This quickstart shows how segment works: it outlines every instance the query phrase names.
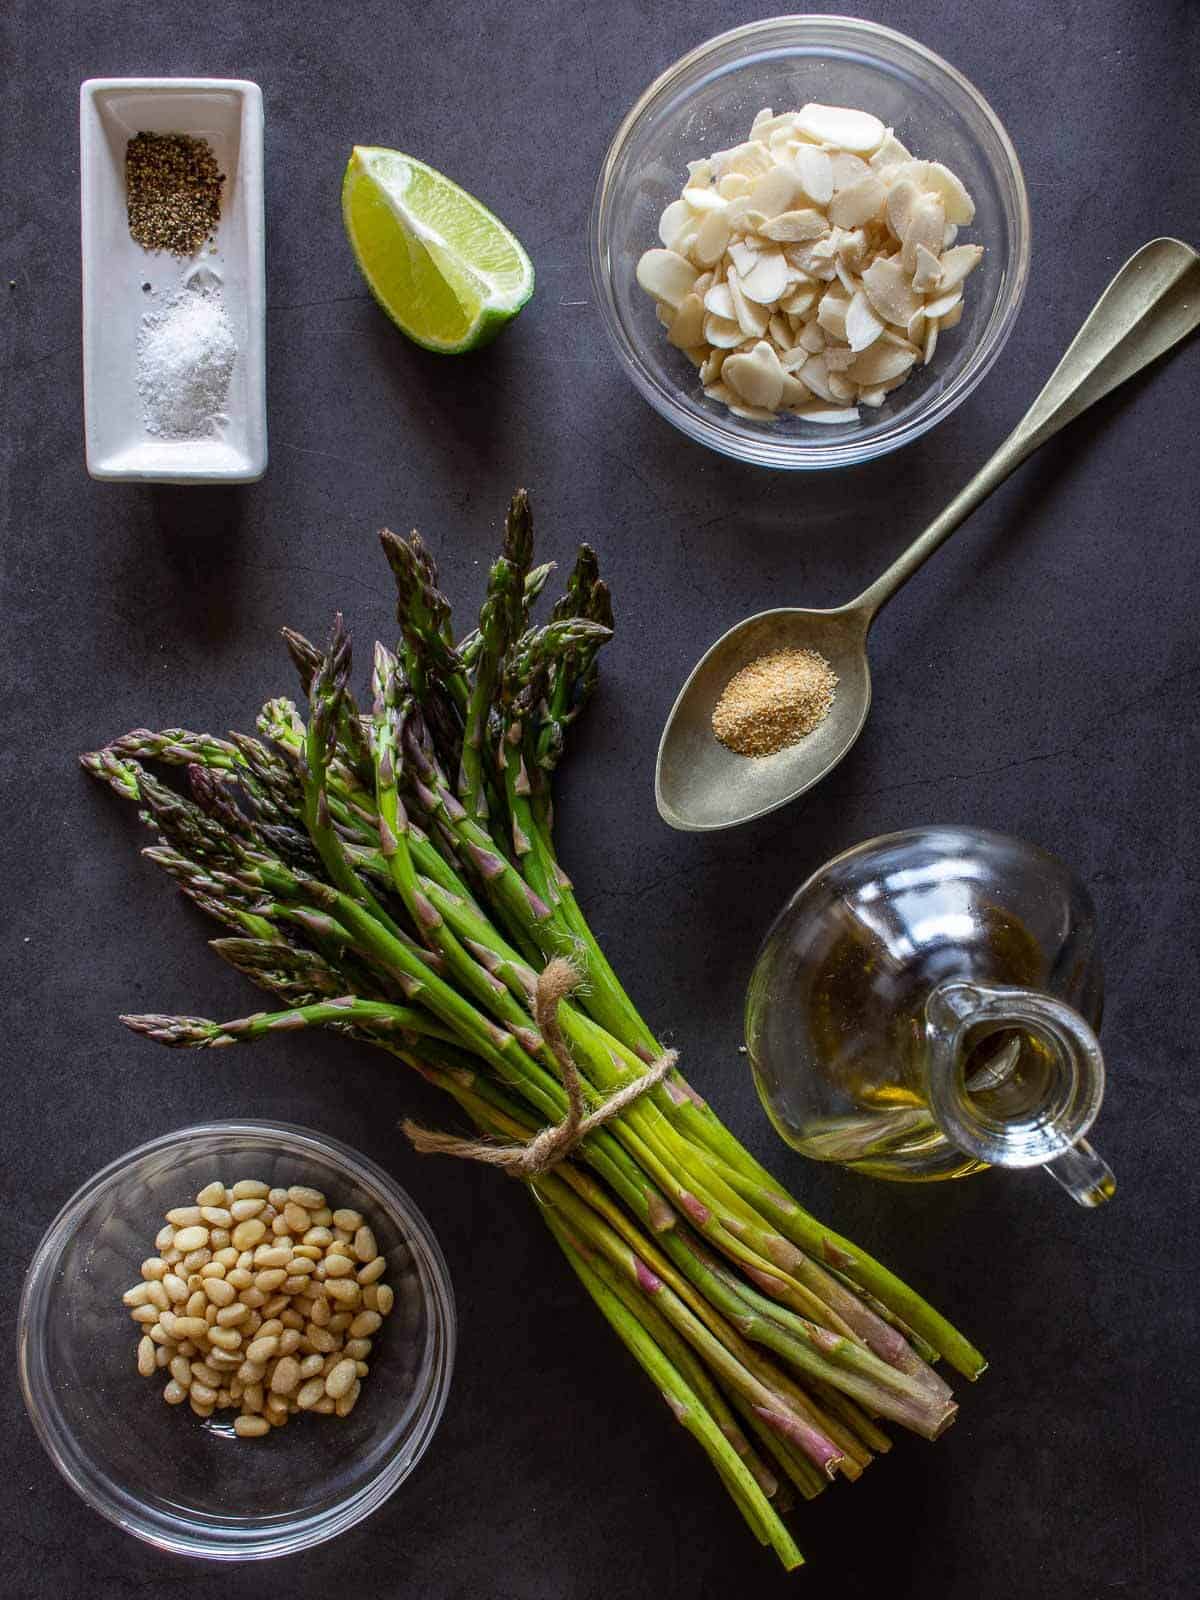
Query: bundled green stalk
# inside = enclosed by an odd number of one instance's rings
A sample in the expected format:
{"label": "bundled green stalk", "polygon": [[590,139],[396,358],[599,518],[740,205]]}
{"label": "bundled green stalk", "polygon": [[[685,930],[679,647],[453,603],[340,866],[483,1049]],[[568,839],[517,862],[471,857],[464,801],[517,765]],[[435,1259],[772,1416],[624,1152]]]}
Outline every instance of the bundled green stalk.
{"label": "bundled green stalk", "polygon": [[[446,1090],[483,1140],[523,1144],[568,1111],[560,1060],[537,1021],[537,976],[554,956],[570,959],[584,981],[556,1017],[592,1109],[640,1076],[663,1052],[597,945],[553,849],[550,783],[569,729],[595,686],[597,653],[612,631],[609,595],[586,545],[547,624],[532,626],[529,612],[551,569],[533,568],[530,509],[523,491],[514,498],[475,632],[456,643],[435,567],[418,537],[381,536],[398,588],[399,646],[375,646],[371,711],[363,712],[350,690],[351,648],[339,615],[324,653],[290,630],[285,636],[310,704],[307,723],[288,699],[267,702],[255,737],[135,730],[82,762],[138,807],[158,839],[145,853],[228,932],[212,948],[276,997],[276,1009],[221,1023],[193,1017],[126,1016],[126,1025],[174,1047],[218,1047],[306,1027],[330,1027],[382,1048]],[[972,1380],[984,1369],[981,1355],[914,1291],[795,1203],[729,1132],[675,1068],[551,1167],[525,1178],[573,1270],[678,1419],[706,1452],[754,1533],[791,1569],[802,1559],[781,1518],[796,1493],[811,1499],[836,1475],[854,1479],[890,1442],[881,1420],[935,1439],[956,1414],[949,1388],[932,1366],[939,1356]],[[146,760],[186,769],[189,796],[152,775]]]}

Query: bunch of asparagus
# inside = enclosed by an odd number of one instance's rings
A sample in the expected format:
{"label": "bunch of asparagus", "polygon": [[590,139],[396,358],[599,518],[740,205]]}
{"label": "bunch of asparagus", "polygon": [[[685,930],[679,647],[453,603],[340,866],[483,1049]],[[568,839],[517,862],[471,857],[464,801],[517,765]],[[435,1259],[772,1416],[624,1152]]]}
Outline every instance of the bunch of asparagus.
{"label": "bunch of asparagus", "polygon": [[[534,1017],[538,974],[556,956],[573,962],[583,981],[556,1014],[591,1108],[636,1079],[663,1051],[599,949],[554,852],[550,782],[571,727],[595,686],[598,651],[611,634],[611,601],[586,545],[547,624],[533,626],[529,611],[553,569],[534,565],[528,497],[513,498],[476,630],[456,642],[434,564],[418,536],[380,535],[398,587],[398,646],[375,646],[372,711],[361,711],[350,688],[351,647],[339,615],[325,652],[289,629],[284,636],[309,702],[306,722],[289,699],[269,700],[258,719],[258,736],[138,730],[83,758],[83,765],[137,805],[158,841],[144,853],[229,932],[211,948],[275,997],[275,1009],[223,1023],[194,1017],[124,1016],[127,1026],[173,1047],[212,1048],[311,1027],[327,1027],[385,1049],[451,1095],[481,1138],[514,1144],[563,1119],[568,1104],[559,1062]],[[791,1569],[803,1560],[781,1517],[798,1494],[811,1499],[837,1475],[853,1480],[889,1442],[884,1420],[935,1439],[956,1414],[949,1387],[933,1369],[939,1356],[970,1379],[984,1370],[983,1357],[911,1288],[793,1201],[729,1132],[676,1068],[552,1167],[525,1179],[574,1272],[683,1425],[705,1450],[752,1530]],[[142,765],[150,760],[186,769],[187,795]]]}

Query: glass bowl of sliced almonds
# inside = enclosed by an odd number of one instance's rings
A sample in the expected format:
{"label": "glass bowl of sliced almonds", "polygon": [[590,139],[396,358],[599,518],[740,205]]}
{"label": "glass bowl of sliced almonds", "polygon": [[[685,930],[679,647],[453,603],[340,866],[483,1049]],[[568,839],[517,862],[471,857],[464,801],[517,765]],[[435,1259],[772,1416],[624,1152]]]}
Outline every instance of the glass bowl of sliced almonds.
{"label": "glass bowl of sliced almonds", "polygon": [[603,162],[590,218],[592,282],[608,333],[627,376],[658,412],[688,436],[730,457],[784,469],[831,468],[869,460],[911,442],[951,413],[992,368],[1012,329],[1025,291],[1031,250],[1029,206],[1020,163],[1003,125],[980,93],[948,63],[903,34],[860,19],[817,15],[771,18],[724,33],[686,55],[648,86],[621,125]]}
{"label": "glass bowl of sliced almonds", "polygon": [[18,1318],[19,1374],[31,1421],[57,1468],[88,1504],[127,1531],[161,1548],[184,1555],[239,1561],[295,1553],[343,1532],[384,1503],[423,1455],[445,1406],[454,1360],[455,1312],[445,1260],[425,1219],[404,1191],[379,1166],[330,1137],[287,1124],[226,1121],[184,1128],[133,1150],[95,1175],[65,1205],[39,1244],[28,1272]]}

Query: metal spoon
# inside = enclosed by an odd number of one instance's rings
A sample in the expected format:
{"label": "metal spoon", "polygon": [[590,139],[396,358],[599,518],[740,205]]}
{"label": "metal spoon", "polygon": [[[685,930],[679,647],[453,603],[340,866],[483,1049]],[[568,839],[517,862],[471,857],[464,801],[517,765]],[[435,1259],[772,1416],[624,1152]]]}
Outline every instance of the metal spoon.
{"label": "metal spoon", "polygon": [[[1187,336],[1200,322],[1200,255],[1179,240],[1159,237],[1139,249],[1113,278],[1030,410],[987,463],[913,544],[857,600],[833,610],[774,609],[742,621],[716,642],[693,670],[669,714],[658,752],[655,783],[658,812],[675,829],[710,832],[752,820],[788,803],[818,782],[844,757],[862,731],[872,699],[866,635],[882,607],[977,507],[1027,457],[1082,412]],[[769,758],[745,758],[727,750],[713,735],[710,718],[720,695],[735,672],[769,650],[810,647],[827,657],[839,679],[833,708],[817,729],[793,746]]]}

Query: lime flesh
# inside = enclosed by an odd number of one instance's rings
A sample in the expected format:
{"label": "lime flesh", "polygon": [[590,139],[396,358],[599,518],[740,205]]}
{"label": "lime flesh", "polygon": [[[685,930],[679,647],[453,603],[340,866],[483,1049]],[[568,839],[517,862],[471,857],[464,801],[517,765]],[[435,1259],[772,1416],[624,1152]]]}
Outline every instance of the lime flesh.
{"label": "lime flesh", "polygon": [[433,168],[398,151],[376,147],[355,147],[347,165],[342,188],[343,220],[354,255],[376,299],[399,328],[419,345],[440,353],[459,353],[486,345],[525,304],[534,290],[534,268],[516,236],[475,198]]}

